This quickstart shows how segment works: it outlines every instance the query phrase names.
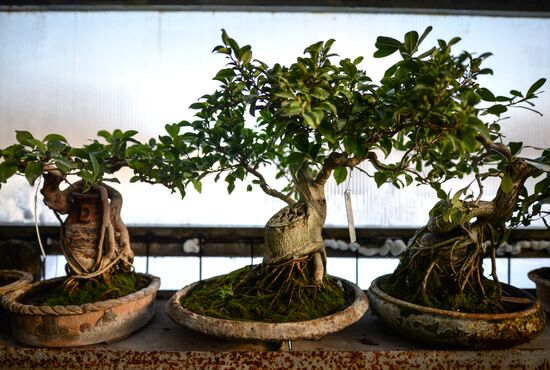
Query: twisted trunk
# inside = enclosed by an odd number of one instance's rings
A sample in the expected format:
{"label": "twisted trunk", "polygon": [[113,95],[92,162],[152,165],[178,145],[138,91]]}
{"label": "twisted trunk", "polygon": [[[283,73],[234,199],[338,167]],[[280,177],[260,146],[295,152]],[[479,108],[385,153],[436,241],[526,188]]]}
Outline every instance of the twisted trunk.
{"label": "twisted trunk", "polygon": [[93,186],[89,193],[80,194],[83,190],[81,181],[76,183],[63,190],[59,188],[64,179],[64,174],[54,169],[49,169],[44,176],[45,183],[41,191],[44,197],[45,204],[57,214],[69,214],[64,222],[58,217],[61,223],[61,244],[63,252],[67,260],[67,271],[71,282],[77,279],[88,279],[99,276],[107,280],[114,271],[128,272],[132,270],[133,251],[131,250],[128,231],[120,216],[122,204],[122,198],[119,192],[106,184],[100,183]]}
{"label": "twisted trunk", "polygon": [[324,184],[315,184],[306,168],[301,168],[293,178],[300,197],[299,201],[280,210],[266,224],[265,242],[267,251],[264,257],[264,264],[275,264],[294,259],[298,259],[308,255],[312,255],[312,274],[311,278],[315,284],[319,285],[324,277],[326,261],[326,255],[322,235],[322,230],[326,217],[326,202],[324,188]]}

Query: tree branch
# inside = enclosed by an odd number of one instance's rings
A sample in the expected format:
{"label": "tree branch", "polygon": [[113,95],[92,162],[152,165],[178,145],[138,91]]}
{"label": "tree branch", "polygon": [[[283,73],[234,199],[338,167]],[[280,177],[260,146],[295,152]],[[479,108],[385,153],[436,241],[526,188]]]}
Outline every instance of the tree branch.
{"label": "tree branch", "polygon": [[283,201],[290,205],[294,204],[295,200],[288,196],[270,187],[267,183],[263,175],[251,166],[247,164],[245,166],[247,171],[256,177],[260,182],[260,186],[263,191],[267,194]]}
{"label": "tree branch", "polygon": [[343,153],[333,152],[326,158],[321,169],[314,180],[314,184],[318,186],[324,185],[328,180],[333,170],[339,167],[355,167],[368,158],[367,156],[363,157],[355,157],[349,158],[347,153]]}

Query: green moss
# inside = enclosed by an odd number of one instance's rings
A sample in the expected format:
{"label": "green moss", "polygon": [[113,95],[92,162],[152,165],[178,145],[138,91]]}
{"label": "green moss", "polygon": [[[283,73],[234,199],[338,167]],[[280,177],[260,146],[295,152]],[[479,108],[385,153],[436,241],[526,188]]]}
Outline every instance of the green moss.
{"label": "green moss", "polygon": [[77,284],[68,286],[64,284],[57,287],[46,297],[35,304],[48,306],[61,305],[78,305],[106,300],[119,298],[135,292],[147,286],[148,282],[144,277],[131,272],[130,273],[120,272],[116,272],[110,276],[109,282],[103,278],[96,278],[84,280],[76,280]]}
{"label": "green moss", "polygon": [[316,286],[307,281],[307,260],[304,265],[299,268],[295,266],[274,267],[265,265],[249,266],[220,277],[214,278],[200,284],[180,300],[182,305],[192,311],[207,316],[226,319],[271,322],[292,322],[309,320],[332,314],[341,310],[350,304],[344,291],[335,279],[325,276],[322,286]]}
{"label": "green moss", "polygon": [[[426,297],[418,293],[418,289],[408,289],[405,281],[398,276],[394,274],[380,283],[380,288],[389,295],[402,300],[424,306],[440,309],[460,312],[477,313],[501,313],[504,309],[501,299],[501,291],[495,282],[492,280],[484,278],[482,281],[485,293],[484,295],[479,288],[474,288],[474,284],[470,284],[462,291],[457,291],[455,281],[450,281],[441,282],[439,276],[432,284],[428,284]],[[453,277],[448,277],[449,280]]]}

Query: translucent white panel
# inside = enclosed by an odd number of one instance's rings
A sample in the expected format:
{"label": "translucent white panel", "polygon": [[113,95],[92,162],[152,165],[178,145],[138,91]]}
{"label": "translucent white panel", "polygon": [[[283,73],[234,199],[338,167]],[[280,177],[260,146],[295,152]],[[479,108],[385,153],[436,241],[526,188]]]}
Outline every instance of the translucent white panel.
{"label": "translucent white panel", "polygon": [[358,285],[361,289],[365,290],[369,288],[372,281],[378,277],[383,275],[392,273],[398,265],[399,261],[397,258],[360,258],[358,264],[359,269],[358,276]]}
{"label": "translucent white panel", "polygon": [[357,269],[356,264],[356,259],[354,258],[332,257],[334,258],[328,258],[327,263],[327,273],[334,276],[342,278],[355,283],[357,277],[356,273]]}
{"label": "translucent white panel", "polygon": [[[178,290],[194,282],[199,280],[199,257],[189,257],[149,257],[147,269],[144,269],[143,261],[136,266],[136,272],[146,272],[161,278],[161,290]],[[146,257],[138,257],[143,260],[146,260]]]}
{"label": "translucent white panel", "polygon": [[535,288],[535,283],[528,279],[527,275],[529,271],[543,267],[547,267],[550,266],[550,258],[523,258],[519,259],[511,259],[511,285],[521,288],[527,289],[528,288]]}
{"label": "translucent white panel", "polygon": [[244,257],[203,257],[202,262],[202,279],[208,279],[208,278],[225,274],[246,266],[250,265],[250,258]]}
{"label": "translucent white panel", "polygon": [[47,255],[45,262],[45,278],[48,279],[57,277],[66,276],[65,268],[66,262],[66,258],[62,255]]}
{"label": "translucent white panel", "polygon": [[[500,282],[507,283],[509,279],[508,262],[508,258],[496,258],[496,266],[497,276]],[[491,278],[492,267],[491,258],[485,258],[483,264],[484,276]]]}
{"label": "translucent white panel", "polygon": [[[333,50],[343,57],[366,56],[364,67],[376,81],[390,61],[372,59],[376,35],[399,37],[411,29],[422,30],[430,24],[435,28],[425,45],[431,44],[438,38],[448,39],[458,35],[464,39],[456,48],[480,52],[491,51],[495,54],[487,64],[496,71],[494,78],[482,80],[496,93],[507,93],[510,88],[525,90],[540,77],[550,77],[550,40],[540,35],[550,35],[550,19],[422,15],[319,13],[237,12],[114,12],[0,12],[0,148],[14,143],[14,129],[29,130],[39,137],[51,132],[63,133],[75,145],[83,143],[101,129],[138,129],[142,139],[160,134],[165,124],[191,118],[191,114],[187,107],[203,94],[212,91],[216,85],[210,78],[226,63],[221,56],[211,54],[212,47],[220,43],[220,29],[224,28],[242,44],[251,44],[256,57],[267,62],[291,63],[307,46],[319,40],[337,39]],[[118,187],[125,196],[124,218],[127,224],[226,225],[263,225],[283,204],[257,191],[246,193],[242,185],[228,198],[224,184],[205,183],[202,196],[191,191],[184,201],[161,187],[125,183]],[[426,222],[428,212],[435,200],[430,191],[413,187],[399,191],[388,185],[378,190],[371,179],[356,173],[351,181],[356,223],[361,226],[419,226]],[[509,139],[541,146],[550,143],[550,126],[541,118],[524,110],[514,110],[504,127]],[[0,192],[0,222],[32,222],[32,205],[31,189],[11,180]],[[345,221],[342,198],[343,188],[330,184],[328,188],[328,225],[343,225]],[[537,107],[546,117],[550,116],[550,96],[544,94]],[[55,223],[54,216],[39,209],[41,222]]]}

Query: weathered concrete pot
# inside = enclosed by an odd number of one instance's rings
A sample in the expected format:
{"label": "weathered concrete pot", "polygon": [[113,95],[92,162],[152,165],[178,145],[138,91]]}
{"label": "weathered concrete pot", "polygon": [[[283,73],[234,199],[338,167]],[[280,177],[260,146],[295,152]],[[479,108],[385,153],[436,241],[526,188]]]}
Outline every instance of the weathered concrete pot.
{"label": "weathered concrete pot", "polygon": [[10,292],[21,288],[29,284],[33,281],[33,277],[30,273],[18,270],[11,270],[0,270],[0,281],[4,282],[4,284],[0,285],[0,297]]}
{"label": "weathered concrete pot", "polygon": [[550,268],[546,267],[530,271],[528,274],[529,279],[536,283],[536,292],[537,296],[540,301],[543,308],[547,313],[550,313],[550,280],[547,279],[546,276],[550,276]]}
{"label": "weathered concrete pot", "polygon": [[342,284],[345,290],[354,301],[343,310],[334,314],[320,318],[306,321],[281,323],[274,323],[251,321],[246,321],[222,319],[204,316],[191,311],[181,305],[180,299],[201,282],[192,284],[180,290],[173,295],[166,306],[166,313],[175,322],[189,329],[210,335],[226,339],[255,340],[272,342],[305,339],[318,339],[325,335],[339,331],[359,320],[368,309],[368,300],[364,292],[354,284],[348,281],[337,278]]}
{"label": "weathered concrete pot", "polygon": [[35,283],[29,286],[17,290],[2,297],[2,306],[9,311],[13,335],[17,341],[30,346],[51,347],[67,347],[80,346],[104,342],[110,342],[125,338],[133,332],[145,325],[155,314],[155,298],[160,285],[160,278],[150,275],[140,274],[150,281],[148,286],[136,292],[120,298],[81,305],[55,306],[39,306],[25,303],[25,296],[39,294],[60,284],[65,278],[57,278]]}
{"label": "weathered concrete pot", "polygon": [[397,299],[383,292],[379,287],[379,283],[389,275],[385,275],[373,281],[367,293],[370,301],[372,310],[385,324],[408,337],[438,346],[473,348],[477,349],[510,347],[529,341],[544,330],[546,321],[545,314],[540,304],[526,292],[505,284],[501,284],[503,289],[511,297],[503,300],[517,307],[517,311],[508,313],[494,314],[468,313],[449,311],[421,306]]}

